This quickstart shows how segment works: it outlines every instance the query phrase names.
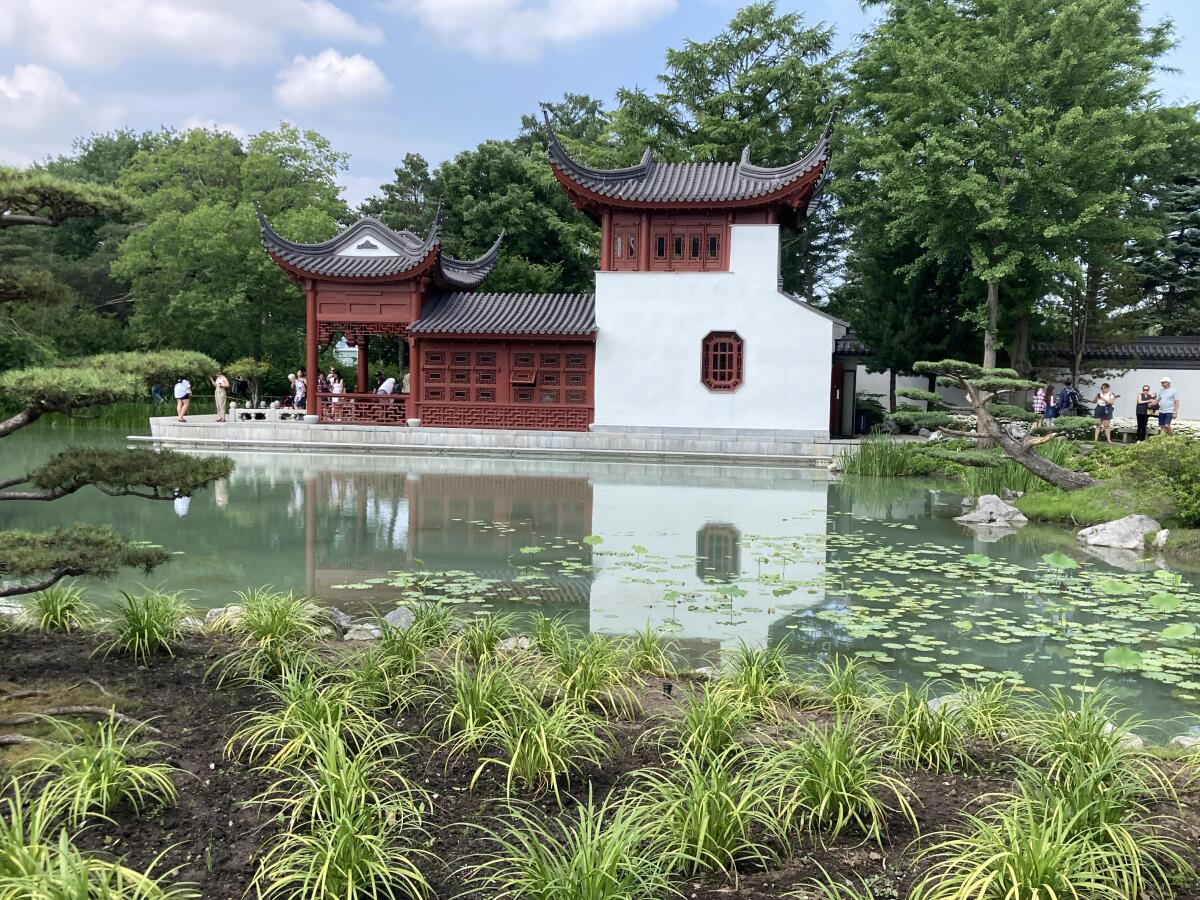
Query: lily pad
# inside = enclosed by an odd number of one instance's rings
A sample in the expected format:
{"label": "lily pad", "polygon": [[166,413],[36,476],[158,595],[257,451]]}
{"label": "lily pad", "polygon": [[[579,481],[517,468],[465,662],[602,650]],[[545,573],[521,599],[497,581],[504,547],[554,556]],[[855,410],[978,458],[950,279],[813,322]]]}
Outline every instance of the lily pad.
{"label": "lily pad", "polygon": [[1105,665],[1127,670],[1138,669],[1143,663],[1143,657],[1141,653],[1128,647],[1116,647],[1106,650],[1103,656],[1103,661]]}
{"label": "lily pad", "polygon": [[1079,569],[1079,563],[1061,551],[1055,551],[1051,553],[1043,554],[1041,558],[1042,562],[1048,567],[1062,571],[1075,569]]}

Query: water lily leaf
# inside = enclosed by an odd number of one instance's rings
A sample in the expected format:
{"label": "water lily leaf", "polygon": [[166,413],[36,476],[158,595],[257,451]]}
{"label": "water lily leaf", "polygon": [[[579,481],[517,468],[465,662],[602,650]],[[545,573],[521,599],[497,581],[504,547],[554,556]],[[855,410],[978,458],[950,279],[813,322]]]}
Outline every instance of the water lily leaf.
{"label": "water lily leaf", "polygon": [[1051,568],[1064,571],[1079,568],[1079,563],[1061,551],[1055,551],[1051,553],[1043,554],[1041,558],[1042,562],[1047,566]]}
{"label": "water lily leaf", "polygon": [[1184,640],[1194,637],[1197,633],[1198,629],[1196,625],[1191,623],[1176,623],[1165,628],[1160,632],[1160,636],[1166,640]]}
{"label": "water lily leaf", "polygon": [[542,548],[539,546],[527,546],[519,548],[520,553],[529,555],[534,554],[541,552]]}
{"label": "water lily leaf", "polygon": [[1150,597],[1148,602],[1157,609],[1162,612],[1169,613],[1177,611],[1182,604],[1179,598],[1171,594],[1161,593]]}
{"label": "water lily leaf", "polygon": [[991,565],[992,561],[990,558],[981,554],[973,553],[967,555],[963,558],[965,562],[972,566],[981,568]]}
{"label": "water lily leaf", "polygon": [[1116,647],[1106,650],[1103,656],[1104,665],[1130,670],[1139,668],[1143,663],[1143,657],[1141,653],[1128,647]]}
{"label": "water lily leaf", "polygon": [[596,535],[587,535],[582,538],[583,543],[591,545],[597,545],[603,543],[603,537]]}
{"label": "water lily leaf", "polygon": [[1098,586],[1103,593],[1112,596],[1127,596],[1136,592],[1136,588],[1128,583],[1119,580],[1115,578],[1107,577],[1102,579],[1098,582]]}

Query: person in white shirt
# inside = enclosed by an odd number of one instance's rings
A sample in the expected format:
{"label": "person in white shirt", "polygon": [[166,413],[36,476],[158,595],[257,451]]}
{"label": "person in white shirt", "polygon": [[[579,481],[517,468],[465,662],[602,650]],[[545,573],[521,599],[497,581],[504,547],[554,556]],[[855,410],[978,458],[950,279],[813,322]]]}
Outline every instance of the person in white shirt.
{"label": "person in white shirt", "polygon": [[1173,422],[1177,420],[1181,414],[1181,406],[1178,391],[1174,388],[1170,377],[1164,376],[1161,380],[1161,388],[1158,394],[1158,419],[1160,431],[1165,434],[1171,434]]}
{"label": "person in white shirt", "polygon": [[177,405],[177,413],[178,421],[183,422],[187,421],[185,417],[190,403],[191,393],[191,384],[186,378],[181,375],[174,386],[174,395]]}
{"label": "person in white shirt", "polygon": [[377,395],[391,395],[395,392],[396,384],[396,379],[393,377],[389,377],[382,382],[377,390]]}
{"label": "person in white shirt", "polygon": [[1094,410],[1095,423],[1093,440],[1097,441],[1101,432],[1104,433],[1106,441],[1111,444],[1111,429],[1115,406],[1115,400],[1121,396],[1112,392],[1109,383],[1103,383],[1093,401],[1095,405]]}

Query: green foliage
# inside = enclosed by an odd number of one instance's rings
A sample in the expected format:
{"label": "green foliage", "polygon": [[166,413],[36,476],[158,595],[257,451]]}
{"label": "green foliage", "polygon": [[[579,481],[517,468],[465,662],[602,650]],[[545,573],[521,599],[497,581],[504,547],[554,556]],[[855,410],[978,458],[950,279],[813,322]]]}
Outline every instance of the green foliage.
{"label": "green foliage", "polygon": [[821,665],[818,672],[803,679],[804,686],[815,703],[841,714],[859,715],[877,711],[886,685],[881,677],[866,670],[863,663],[852,657],[836,657]]}
{"label": "green foliage", "polygon": [[587,803],[580,803],[570,815],[553,824],[519,806],[511,806],[499,829],[481,829],[495,849],[489,850],[481,861],[468,870],[472,882],[484,895],[501,900],[646,900],[675,893],[661,850],[647,839],[646,831],[626,807],[608,801],[597,803],[589,793]]}
{"label": "green foliage", "polygon": [[940,395],[935,392],[927,390],[915,388],[897,388],[896,393],[897,397],[928,403],[932,406],[940,407],[944,405],[944,400]]}
{"label": "green foliage", "polygon": [[667,639],[648,623],[631,638],[621,643],[621,649],[625,656],[627,665],[632,672],[641,675],[652,675],[672,678],[677,672],[678,645],[674,641]]}
{"label": "green foliage", "polygon": [[493,724],[487,741],[499,755],[482,757],[471,782],[472,788],[487,769],[498,768],[504,773],[506,794],[511,797],[517,789],[540,794],[549,791],[560,801],[560,788],[568,786],[573,775],[582,771],[585,766],[599,766],[616,748],[610,730],[603,720],[582,708],[567,702],[558,703],[547,709],[535,700],[526,699],[517,708]]}
{"label": "green foliage", "polygon": [[[897,439],[881,432],[877,432],[863,438],[857,448],[852,452],[847,450],[842,452],[842,467],[847,474],[877,477],[894,477],[932,474],[938,470],[938,464],[923,452],[923,444],[910,440]],[[899,413],[893,418],[899,421]]]}
{"label": "green foliage", "polygon": [[168,884],[176,869],[156,876],[152,871],[158,860],[142,873],[117,862],[85,854],[74,846],[66,829],[60,827],[52,809],[40,799],[26,801],[18,782],[0,800],[0,895],[6,898],[37,898],[41,900],[80,900],[85,897],[103,900],[193,900],[200,895],[185,885]]}
{"label": "green foliage", "polygon": [[63,720],[48,719],[51,729],[51,740],[21,761],[23,777],[40,787],[40,798],[54,815],[62,817],[75,829],[94,816],[107,817],[123,805],[139,815],[145,810],[173,803],[178,793],[171,776],[177,771],[168,764],[143,761],[164,746],[161,742],[143,740],[140,733],[145,726],[127,726],[110,717],[91,727],[84,727]]}
{"label": "green foliage", "polygon": [[721,678],[729,685],[750,715],[757,718],[774,718],[777,714],[776,702],[786,699],[795,689],[787,664],[787,645],[778,642],[774,647],[754,647],[741,640],[727,661],[727,670]]}
{"label": "green foliage", "polygon": [[155,655],[162,653],[173,656],[173,648],[185,638],[188,621],[193,618],[194,611],[177,594],[158,591],[150,591],[138,596],[123,591],[114,620],[108,625],[114,634],[102,647],[106,654],[116,651],[132,656],[135,661],[145,664]]}
{"label": "green foliage", "polygon": [[216,623],[217,629],[230,629],[240,635],[239,648],[217,664],[224,674],[236,670],[252,681],[277,678],[286,670],[301,664],[312,652],[312,646],[321,631],[318,622],[320,610],[312,600],[294,594],[277,592],[267,586],[249,591],[238,591],[237,609],[227,611]]}
{"label": "green foliage", "polygon": [[910,803],[912,793],[899,778],[889,773],[884,761],[885,747],[881,742],[864,738],[854,720],[839,719],[829,728],[808,727],[798,739],[762,747],[757,762],[763,791],[778,813],[785,831],[811,832],[833,841],[849,828],[881,846],[886,835],[889,817],[899,815],[916,828],[916,819]]}
{"label": "green foliage", "polygon": [[883,709],[885,723],[887,752],[901,765],[926,768],[941,772],[951,772],[968,762],[965,743],[966,732],[961,711],[956,704],[942,703],[934,709],[930,707],[928,689],[915,690],[908,685],[888,699]]}
{"label": "green foliage", "polygon": [[1112,460],[1118,473],[1124,475],[1134,483],[1159,486],[1168,489],[1174,500],[1175,516],[1182,525],[1189,527],[1200,526],[1200,441],[1184,439],[1171,435],[1159,435],[1121,450],[1126,451],[1114,456]]}
{"label": "green foliage", "polygon": [[[1016,461],[1006,458],[1001,454],[993,454],[996,465],[979,467],[964,463],[968,466],[963,473],[964,487],[969,496],[977,497],[989,494],[1002,495],[1005,490],[1020,492],[1028,496],[1047,492],[1068,493],[1059,491]],[[1071,463],[1075,449],[1067,440],[1055,440],[1035,448],[1034,453],[1060,466],[1067,466]],[[975,458],[964,454],[963,460]]]}
{"label": "green foliage", "polygon": [[57,226],[71,219],[86,218],[115,214],[122,210],[126,201],[121,193],[105,186],[69,180],[35,169],[21,171],[8,167],[0,167],[0,210],[4,215],[0,228],[27,225]]}
{"label": "green foliage", "polygon": [[685,756],[701,760],[717,757],[741,743],[754,719],[750,709],[742,702],[740,692],[725,680],[705,684],[688,693],[681,706],[681,715],[656,731],[661,742],[673,748],[674,755]]}
{"label": "green foliage", "polygon": [[[37,533],[20,530],[0,531],[0,574],[18,583],[0,590],[0,596],[36,591],[64,576],[110,577],[122,568],[137,568],[147,572],[169,559],[171,555],[161,548],[129,540],[106,527],[76,524],[49,532]],[[34,578],[42,579],[42,583],[28,581]]]}
{"label": "green foliage", "polygon": [[102,492],[112,496],[132,495],[150,499],[169,500],[177,496],[187,496],[232,472],[233,462],[225,457],[198,457],[174,451],[143,448],[115,449],[80,448],[63,451],[29,473],[24,480],[45,492],[48,499],[56,498],[93,485]]}
{"label": "green foliage", "polygon": [[631,685],[636,677],[626,663],[619,644],[600,635],[581,638],[568,633],[555,642],[550,651],[560,682],[560,688],[566,700],[585,708],[592,707],[611,712],[634,713],[640,709],[640,703]]}
{"label": "green foliage", "polygon": [[527,668],[489,659],[473,666],[457,658],[438,681],[423,689],[423,699],[431,700],[429,709],[442,719],[441,733],[447,740],[452,755],[480,751],[493,736],[494,729],[507,719],[520,716],[526,703],[540,703],[542,691],[538,674]]}
{"label": "green foliage", "polygon": [[748,764],[749,750],[735,746],[715,756],[671,755],[667,760],[668,768],[642,770],[627,796],[637,818],[660,849],[670,869],[689,876],[706,871],[733,872],[742,865],[766,865],[777,856],[769,836],[781,836],[780,813],[763,790],[756,769]]}
{"label": "green foliage", "polygon": [[31,620],[38,631],[68,633],[93,627],[97,619],[97,608],[87,600],[83,590],[73,585],[58,584],[25,598],[23,606],[26,617]]}
{"label": "green foliage", "polygon": [[982,377],[985,371],[983,367],[976,364],[954,359],[944,359],[937,361],[919,361],[913,364],[913,372],[917,374],[928,375],[961,377],[967,379],[976,379]]}
{"label": "green foliage", "polygon": [[472,619],[455,642],[455,646],[463,651],[473,660],[477,662],[494,653],[501,642],[512,635],[515,616],[508,614],[487,614]]}
{"label": "green foliage", "polygon": [[1017,700],[1013,685],[1005,681],[995,681],[981,686],[966,687],[960,691],[958,707],[966,733],[974,738],[997,744],[1007,739],[1019,729],[1027,727],[1021,718],[1022,709]]}

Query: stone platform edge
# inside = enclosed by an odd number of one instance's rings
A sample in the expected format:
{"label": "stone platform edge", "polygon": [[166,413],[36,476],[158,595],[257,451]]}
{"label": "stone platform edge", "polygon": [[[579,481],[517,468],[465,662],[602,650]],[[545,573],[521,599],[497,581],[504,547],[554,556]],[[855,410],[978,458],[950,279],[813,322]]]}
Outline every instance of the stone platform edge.
{"label": "stone platform edge", "polygon": [[562,458],[671,462],[738,462],[747,464],[799,467],[825,467],[839,451],[824,437],[758,430],[737,432],[727,430],[675,432],[625,431],[608,430],[587,432],[418,428],[332,424],[306,424],[297,422],[217,423],[209,416],[200,416],[181,424],[171,418],[151,418],[151,435],[132,435],[128,440],[166,446],[188,446],[207,449],[295,451],[324,451],[532,458]]}

